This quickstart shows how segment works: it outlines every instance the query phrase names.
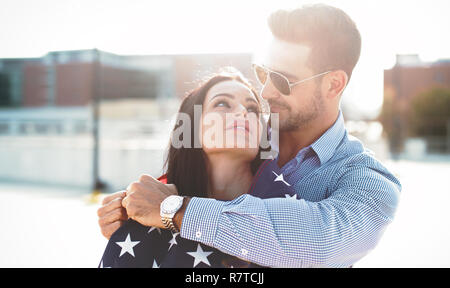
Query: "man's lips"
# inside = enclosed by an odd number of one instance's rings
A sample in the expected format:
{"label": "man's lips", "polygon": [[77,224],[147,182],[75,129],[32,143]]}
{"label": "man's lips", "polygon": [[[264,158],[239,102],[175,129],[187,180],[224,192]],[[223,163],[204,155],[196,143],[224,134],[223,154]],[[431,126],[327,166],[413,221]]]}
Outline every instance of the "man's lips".
{"label": "man's lips", "polygon": [[289,108],[290,107],[284,104],[285,103],[280,103],[272,102],[273,101],[269,102],[270,111],[277,111],[284,110]]}
{"label": "man's lips", "polygon": [[270,111],[279,111],[283,109],[287,109],[286,108],[282,106],[281,106],[274,105],[270,106]]}

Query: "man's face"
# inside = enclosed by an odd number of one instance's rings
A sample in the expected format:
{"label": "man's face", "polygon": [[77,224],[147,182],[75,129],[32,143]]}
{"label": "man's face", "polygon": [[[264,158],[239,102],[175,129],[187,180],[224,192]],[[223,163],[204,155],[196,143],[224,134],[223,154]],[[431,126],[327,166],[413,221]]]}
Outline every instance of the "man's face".
{"label": "man's face", "polygon": [[[261,92],[262,97],[268,101],[272,113],[279,113],[279,127],[280,131],[292,131],[306,126],[316,119],[324,111],[325,105],[320,88],[320,77],[319,80],[313,79],[296,85],[291,88],[291,94],[288,96],[283,95],[274,87],[272,82],[268,79]],[[306,66],[310,52],[310,47],[300,44],[296,44],[290,43],[273,38],[263,64],[270,69],[286,76],[291,83],[305,79],[314,75],[314,72]]]}

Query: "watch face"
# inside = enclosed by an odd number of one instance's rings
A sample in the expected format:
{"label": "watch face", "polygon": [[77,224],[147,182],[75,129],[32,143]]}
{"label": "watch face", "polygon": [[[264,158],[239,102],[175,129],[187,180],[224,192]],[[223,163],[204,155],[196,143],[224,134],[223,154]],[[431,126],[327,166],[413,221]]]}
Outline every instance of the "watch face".
{"label": "watch face", "polygon": [[181,206],[182,202],[182,197],[173,195],[168,197],[163,201],[163,212],[169,214],[176,212]]}

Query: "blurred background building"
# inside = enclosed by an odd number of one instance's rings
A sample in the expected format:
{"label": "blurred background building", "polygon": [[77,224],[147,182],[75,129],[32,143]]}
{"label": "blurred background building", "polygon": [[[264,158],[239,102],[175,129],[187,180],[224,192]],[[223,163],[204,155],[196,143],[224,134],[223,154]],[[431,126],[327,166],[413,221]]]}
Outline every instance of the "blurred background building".
{"label": "blurred background building", "polygon": [[[226,66],[233,66],[251,78],[251,54],[214,54],[122,56],[93,49],[91,50],[59,51],[51,52],[40,58],[0,59],[0,157],[3,163],[0,167],[0,180],[88,187],[94,185],[96,178],[106,184],[107,190],[122,189],[142,173],[148,173],[155,176],[163,172],[163,152],[168,144],[171,120],[178,109],[181,98],[197,85],[202,78]],[[98,145],[96,150],[95,126],[98,121]],[[97,107],[99,116],[97,121],[96,112]],[[96,163],[94,159],[98,158],[98,168]]]}
{"label": "blurred background building", "polygon": [[428,63],[421,61],[418,55],[397,55],[397,61],[394,67],[384,71],[384,101],[380,119],[387,134],[393,155],[397,157],[402,154],[415,157],[422,157],[429,153],[450,153],[450,59]]}
{"label": "blurred background building", "polygon": [[[181,98],[198,84],[202,78],[227,66],[233,66],[254,82],[251,66],[253,55],[249,53],[232,54],[144,55],[124,56],[97,50],[53,51],[39,58],[0,58],[0,157],[3,163],[0,167],[0,180],[93,188],[100,180],[108,191],[121,189],[143,172],[157,176],[163,172],[164,156],[172,126],[171,119],[177,111]],[[397,55],[396,64],[390,69],[384,71],[384,100],[380,115],[376,120],[352,116],[352,103],[343,101],[343,110],[349,132],[359,138],[382,159],[397,158],[420,159],[434,155],[450,154],[450,60],[442,60],[429,63],[421,61],[418,55]]]}

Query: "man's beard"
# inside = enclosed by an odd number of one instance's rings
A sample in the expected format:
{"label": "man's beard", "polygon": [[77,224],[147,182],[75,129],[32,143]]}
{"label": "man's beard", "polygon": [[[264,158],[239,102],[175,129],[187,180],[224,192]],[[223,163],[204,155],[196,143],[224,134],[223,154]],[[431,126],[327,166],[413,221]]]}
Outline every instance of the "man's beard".
{"label": "man's beard", "polygon": [[269,99],[268,101],[271,106],[273,105],[282,107],[286,111],[287,119],[280,119],[279,124],[279,131],[292,131],[300,129],[308,125],[320,115],[320,113],[324,111],[324,103],[320,89],[318,87],[314,92],[314,96],[312,100],[312,105],[303,111],[292,111],[291,107],[285,103],[283,103]]}

